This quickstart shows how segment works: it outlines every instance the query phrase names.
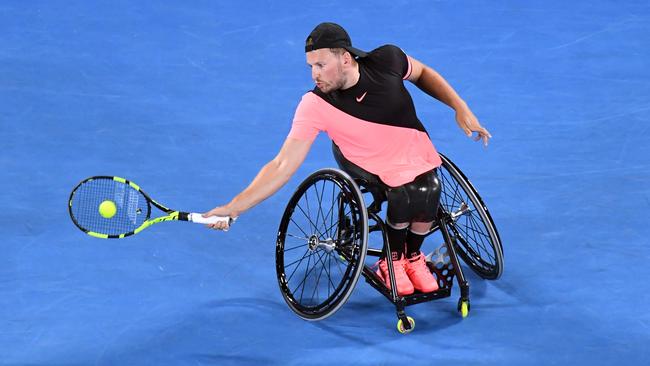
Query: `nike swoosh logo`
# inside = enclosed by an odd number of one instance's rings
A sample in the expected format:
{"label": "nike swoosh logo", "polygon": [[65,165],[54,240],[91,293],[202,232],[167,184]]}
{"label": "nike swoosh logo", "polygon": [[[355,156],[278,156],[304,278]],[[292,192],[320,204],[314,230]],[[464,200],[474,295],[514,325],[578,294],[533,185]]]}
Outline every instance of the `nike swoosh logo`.
{"label": "nike swoosh logo", "polygon": [[367,91],[363,93],[360,97],[356,97],[356,101],[360,103],[365,97],[367,93]]}

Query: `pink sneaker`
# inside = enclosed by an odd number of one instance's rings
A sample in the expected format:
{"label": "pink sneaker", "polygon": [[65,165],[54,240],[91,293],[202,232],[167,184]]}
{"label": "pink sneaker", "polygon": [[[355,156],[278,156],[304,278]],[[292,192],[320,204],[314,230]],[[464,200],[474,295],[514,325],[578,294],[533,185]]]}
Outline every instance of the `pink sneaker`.
{"label": "pink sneaker", "polygon": [[438,290],[439,286],[435,278],[425,263],[425,257],[421,251],[417,257],[406,259],[406,272],[414,288],[421,292],[426,293]]}
{"label": "pink sneaker", "polygon": [[[397,288],[398,295],[403,296],[412,294],[414,291],[414,287],[409,278],[405,270],[407,263],[405,257],[398,260],[393,260],[393,266]],[[384,282],[386,286],[390,289],[390,279],[386,259],[380,259],[375,266],[379,267],[376,272],[376,273]]]}

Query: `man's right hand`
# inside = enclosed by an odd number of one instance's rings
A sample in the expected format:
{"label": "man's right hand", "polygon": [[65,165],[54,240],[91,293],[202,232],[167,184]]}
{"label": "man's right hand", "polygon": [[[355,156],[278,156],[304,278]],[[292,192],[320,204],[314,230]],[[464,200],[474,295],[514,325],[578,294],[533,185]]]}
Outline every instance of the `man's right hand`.
{"label": "man's right hand", "polygon": [[[216,207],[209,211],[201,215],[205,218],[213,216],[219,216],[224,217],[237,218],[239,213],[236,212],[229,207],[229,204],[224,206],[220,206]],[[228,231],[229,227],[229,221],[225,221],[223,222],[218,222],[214,224],[207,224],[206,227],[218,230]]]}

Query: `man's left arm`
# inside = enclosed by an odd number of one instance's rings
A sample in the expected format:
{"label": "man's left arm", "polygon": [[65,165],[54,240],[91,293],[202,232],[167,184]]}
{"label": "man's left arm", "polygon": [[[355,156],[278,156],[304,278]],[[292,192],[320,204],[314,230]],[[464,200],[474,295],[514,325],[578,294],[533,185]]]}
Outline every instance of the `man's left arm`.
{"label": "man's left arm", "polygon": [[455,110],[456,114],[456,120],[460,128],[465,132],[468,137],[471,137],[473,132],[477,132],[476,141],[482,139],[485,146],[488,144],[488,140],[492,137],[488,131],[483,127],[467,105],[443,77],[430,67],[411,57],[407,56],[411,65],[411,72],[407,79],[413,83],[420,89],[429,95],[439,100]]}

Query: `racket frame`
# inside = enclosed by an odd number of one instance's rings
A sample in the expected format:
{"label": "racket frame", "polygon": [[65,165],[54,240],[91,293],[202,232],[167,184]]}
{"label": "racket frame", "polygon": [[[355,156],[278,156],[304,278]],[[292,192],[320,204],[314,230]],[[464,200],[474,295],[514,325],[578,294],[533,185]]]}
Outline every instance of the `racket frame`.
{"label": "racket frame", "polygon": [[[138,233],[152,225],[166,221],[189,221],[190,213],[187,212],[175,211],[165,206],[154,200],[136,184],[124,178],[113,176],[94,176],[85,179],[75,186],[71,193],[69,198],[68,211],[73,223],[80,229],[87,234],[96,238],[109,239],[119,239],[133,235]],[[91,231],[81,226],[76,220],[72,212],[72,203],[76,190],[85,183],[97,179],[108,179],[128,185],[143,195],[147,202],[147,216],[144,222],[138,227],[132,231],[116,235],[105,234]],[[168,215],[152,218],[150,217],[151,213],[151,204]]]}

